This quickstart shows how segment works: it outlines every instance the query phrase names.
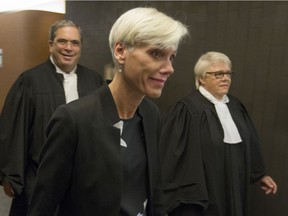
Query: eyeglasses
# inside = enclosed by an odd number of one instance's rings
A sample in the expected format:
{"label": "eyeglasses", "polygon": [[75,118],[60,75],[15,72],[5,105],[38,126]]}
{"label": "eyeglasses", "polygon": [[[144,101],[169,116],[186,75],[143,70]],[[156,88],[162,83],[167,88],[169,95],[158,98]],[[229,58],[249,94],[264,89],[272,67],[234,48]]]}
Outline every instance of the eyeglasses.
{"label": "eyeglasses", "polygon": [[227,72],[221,71],[218,71],[214,72],[206,72],[206,74],[214,75],[216,79],[220,79],[224,77],[225,74],[228,78],[231,78],[232,74],[232,72],[231,71]]}
{"label": "eyeglasses", "polygon": [[59,39],[55,42],[52,42],[59,46],[63,47],[68,45],[70,43],[72,47],[76,47],[74,48],[78,47],[77,48],[81,46],[81,42],[77,40],[71,40],[71,41],[64,39]]}

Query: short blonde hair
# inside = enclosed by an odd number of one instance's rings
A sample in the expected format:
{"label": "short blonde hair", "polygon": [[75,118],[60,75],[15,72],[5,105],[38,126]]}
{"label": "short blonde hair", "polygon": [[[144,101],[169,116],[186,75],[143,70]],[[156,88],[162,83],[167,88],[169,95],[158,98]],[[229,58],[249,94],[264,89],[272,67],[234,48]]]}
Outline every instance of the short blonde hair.
{"label": "short blonde hair", "polygon": [[180,41],[188,34],[188,29],[181,22],[177,21],[154,8],[140,7],[129,10],[121,15],[116,21],[112,27],[110,33],[109,38],[109,42],[110,48],[114,62],[115,62],[114,55],[114,47],[116,43],[121,42],[126,46],[132,48],[136,46],[145,44],[150,45],[154,45],[162,49],[167,49],[173,47],[177,49]]}

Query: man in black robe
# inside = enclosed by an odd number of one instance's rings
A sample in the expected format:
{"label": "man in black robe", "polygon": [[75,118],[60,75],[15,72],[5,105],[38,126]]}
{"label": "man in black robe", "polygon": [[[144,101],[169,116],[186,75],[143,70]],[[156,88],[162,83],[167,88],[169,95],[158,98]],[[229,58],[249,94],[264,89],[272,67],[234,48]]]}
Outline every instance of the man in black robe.
{"label": "man in black robe", "polygon": [[231,82],[231,62],[226,55],[216,52],[209,52],[200,57],[194,68],[197,90],[177,102],[164,119],[160,145],[162,157],[165,209],[169,216],[248,216],[249,190],[250,183],[258,181],[262,182],[262,189],[268,194],[277,192],[277,186],[271,177],[266,175],[266,171],[260,149],[260,145],[255,128],[244,106],[239,100],[228,93]]}
{"label": "man in black robe", "polygon": [[[61,105],[77,99],[92,92],[102,85],[103,81],[101,75],[98,73],[78,64],[81,53],[82,36],[80,27],[68,20],[63,20],[55,23],[51,26],[49,40],[50,58],[45,62],[21,74],[13,85],[7,96],[1,115],[0,122],[0,181],[3,186],[4,191],[8,196],[13,197],[12,205],[10,211],[10,216],[27,215],[27,209],[36,178],[36,171],[38,164],[38,156],[45,139],[44,130],[47,123],[55,110]],[[61,151],[60,153],[54,157],[61,157]]]}

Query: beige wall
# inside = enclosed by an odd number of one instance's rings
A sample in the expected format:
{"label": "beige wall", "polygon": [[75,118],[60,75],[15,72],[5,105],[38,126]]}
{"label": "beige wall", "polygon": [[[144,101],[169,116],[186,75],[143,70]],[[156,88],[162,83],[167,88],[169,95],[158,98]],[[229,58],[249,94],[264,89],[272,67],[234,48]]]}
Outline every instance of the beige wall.
{"label": "beige wall", "polygon": [[65,18],[63,14],[40,11],[27,10],[18,12],[0,14],[0,24],[1,28],[0,39],[0,49],[3,49],[3,67],[0,67],[0,111],[2,109],[7,93],[15,80],[23,71],[38,64],[43,61],[46,60],[49,55],[48,42],[48,33],[50,25],[57,20]]}

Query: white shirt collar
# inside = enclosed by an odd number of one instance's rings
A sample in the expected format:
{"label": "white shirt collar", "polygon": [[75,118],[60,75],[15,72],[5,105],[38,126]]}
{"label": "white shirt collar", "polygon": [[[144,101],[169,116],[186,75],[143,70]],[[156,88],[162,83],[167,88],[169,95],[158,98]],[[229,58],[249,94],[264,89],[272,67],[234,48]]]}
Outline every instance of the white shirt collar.
{"label": "white shirt collar", "polygon": [[229,102],[229,99],[227,95],[226,96],[225,94],[221,100],[216,99],[211,93],[207,91],[204,87],[200,86],[199,89],[200,93],[212,103],[214,104],[216,111],[224,132],[224,137],[223,141],[226,143],[231,144],[236,144],[242,142],[242,140],[237,127],[232,117],[228,108],[227,104],[225,104]]}

